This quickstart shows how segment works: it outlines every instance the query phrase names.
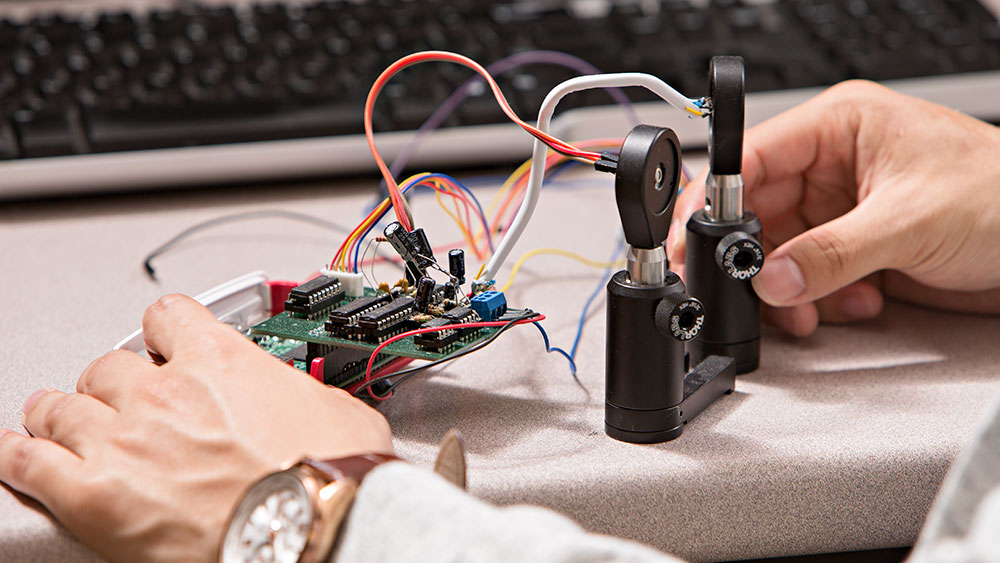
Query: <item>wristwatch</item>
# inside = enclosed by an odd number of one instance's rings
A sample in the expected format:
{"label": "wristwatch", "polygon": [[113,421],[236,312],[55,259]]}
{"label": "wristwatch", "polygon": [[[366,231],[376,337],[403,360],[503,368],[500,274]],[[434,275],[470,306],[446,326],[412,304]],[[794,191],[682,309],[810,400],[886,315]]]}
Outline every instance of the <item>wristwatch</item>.
{"label": "wristwatch", "polygon": [[[264,476],[247,490],[229,518],[219,550],[220,563],[250,563],[263,562],[298,563],[319,563],[327,559],[359,486],[365,475],[378,465],[400,459],[392,455],[366,454],[327,460],[303,459],[288,465],[280,471]],[[466,467],[463,438],[455,428],[447,433],[441,444],[434,468],[435,472],[462,490],[466,488]]]}
{"label": "wristwatch", "polygon": [[303,459],[282,470],[265,476],[250,487],[229,518],[220,548],[219,560],[223,563],[277,562],[288,563],[319,563],[327,559],[338,531],[365,474],[378,465],[399,459],[392,455],[366,454],[327,460]]}

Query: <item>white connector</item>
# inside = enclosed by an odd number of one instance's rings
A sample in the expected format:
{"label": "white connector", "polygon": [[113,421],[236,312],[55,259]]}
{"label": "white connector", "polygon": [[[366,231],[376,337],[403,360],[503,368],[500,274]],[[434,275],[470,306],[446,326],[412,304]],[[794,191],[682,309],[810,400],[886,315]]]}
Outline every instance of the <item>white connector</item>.
{"label": "white connector", "polygon": [[359,273],[354,273],[343,271],[333,270],[323,267],[320,271],[321,274],[331,277],[338,278],[345,292],[348,297],[360,297],[364,295],[364,281],[363,274]]}

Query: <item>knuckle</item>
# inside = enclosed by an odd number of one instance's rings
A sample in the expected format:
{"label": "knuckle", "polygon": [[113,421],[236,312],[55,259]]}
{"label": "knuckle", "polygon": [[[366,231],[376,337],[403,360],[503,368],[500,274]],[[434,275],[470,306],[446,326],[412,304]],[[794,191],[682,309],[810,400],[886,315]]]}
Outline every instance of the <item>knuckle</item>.
{"label": "knuckle", "polygon": [[872,81],[860,79],[854,79],[839,83],[831,87],[817,98],[838,106],[845,105],[853,109],[876,108],[881,112],[895,108],[899,101],[900,94],[887,87]]}
{"label": "knuckle", "polygon": [[854,79],[841,82],[831,87],[828,91],[831,96],[841,98],[869,98],[873,96],[883,96],[891,92],[890,89],[875,82],[861,79]]}
{"label": "knuckle", "polygon": [[144,314],[144,321],[164,313],[174,307],[178,304],[188,299],[185,295],[174,293],[162,296],[155,302],[147,308]]}
{"label": "knuckle", "polygon": [[0,437],[0,451],[4,451],[3,460],[6,465],[6,473],[10,480],[17,483],[24,482],[31,470],[32,458],[30,448],[29,440],[13,433]]}
{"label": "knuckle", "polygon": [[77,394],[65,394],[53,400],[43,414],[41,422],[41,430],[44,436],[54,436],[59,431],[60,425],[65,416],[69,416],[68,410],[72,409],[79,397]]}
{"label": "knuckle", "polygon": [[840,236],[833,231],[824,229],[814,231],[811,238],[816,251],[810,257],[810,261],[822,271],[824,276],[834,276],[847,270],[851,266],[845,242]]}
{"label": "knuckle", "polygon": [[84,371],[78,381],[77,388],[78,392],[85,393],[94,388],[97,380],[110,369],[115,365],[123,361],[127,355],[132,353],[122,350],[113,350],[92,361]]}

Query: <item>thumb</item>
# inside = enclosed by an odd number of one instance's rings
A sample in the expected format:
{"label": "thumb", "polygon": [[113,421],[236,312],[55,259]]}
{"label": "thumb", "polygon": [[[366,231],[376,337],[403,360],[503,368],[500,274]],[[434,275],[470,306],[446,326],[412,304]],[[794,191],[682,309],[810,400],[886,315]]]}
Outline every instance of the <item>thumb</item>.
{"label": "thumb", "polygon": [[759,274],[751,280],[754,288],[762,300],[773,306],[788,307],[818,300],[878,270],[895,267],[901,253],[895,238],[884,230],[885,217],[873,211],[871,206],[862,205],[842,216],[804,232],[775,249],[767,258]]}

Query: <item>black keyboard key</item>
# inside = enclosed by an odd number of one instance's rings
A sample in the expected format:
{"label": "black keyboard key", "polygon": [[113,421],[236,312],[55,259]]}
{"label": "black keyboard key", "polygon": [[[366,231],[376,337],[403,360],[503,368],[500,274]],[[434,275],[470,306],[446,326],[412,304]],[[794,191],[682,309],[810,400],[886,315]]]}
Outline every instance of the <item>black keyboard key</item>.
{"label": "black keyboard key", "polygon": [[42,111],[22,114],[22,118],[15,123],[24,158],[66,155],[89,152],[86,140],[83,136],[79,110],[75,108]]}
{"label": "black keyboard key", "polygon": [[0,120],[0,160],[14,159],[20,157],[20,150],[16,133],[11,121],[5,120]]}

